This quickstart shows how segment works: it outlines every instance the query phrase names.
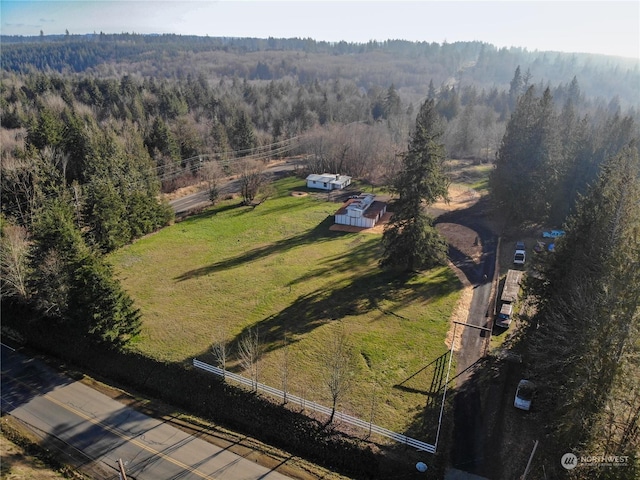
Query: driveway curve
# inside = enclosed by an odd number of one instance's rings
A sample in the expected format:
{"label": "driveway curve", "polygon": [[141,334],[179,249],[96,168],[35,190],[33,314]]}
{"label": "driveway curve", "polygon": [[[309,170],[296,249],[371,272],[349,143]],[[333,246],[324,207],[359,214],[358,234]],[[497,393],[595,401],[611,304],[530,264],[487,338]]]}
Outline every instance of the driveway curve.
{"label": "driveway curve", "polygon": [[[463,328],[460,349],[457,355],[456,392],[454,399],[454,440],[451,455],[451,461],[454,467],[463,471],[476,473],[484,470],[483,466],[487,435],[486,419],[491,417],[484,411],[478,387],[471,382],[470,378],[474,370],[489,349],[490,331],[458,325],[458,328]],[[473,288],[473,295],[467,318],[467,324],[483,328],[491,328],[493,311],[492,300],[496,262],[498,239],[488,222],[490,211],[487,198],[484,197],[468,208],[446,212],[437,217],[435,223],[452,223],[464,226],[474,231],[482,247],[480,261],[476,262],[455,248],[449,247],[449,258],[456,267],[462,271]]]}

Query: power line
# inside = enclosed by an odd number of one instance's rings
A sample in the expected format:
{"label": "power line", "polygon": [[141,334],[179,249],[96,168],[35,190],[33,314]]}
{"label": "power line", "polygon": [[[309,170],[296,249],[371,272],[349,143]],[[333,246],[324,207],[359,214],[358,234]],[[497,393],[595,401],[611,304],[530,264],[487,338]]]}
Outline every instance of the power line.
{"label": "power line", "polygon": [[[206,161],[216,161],[223,164],[232,165],[240,161],[249,160],[264,160],[284,155],[289,152],[304,145],[304,140],[308,137],[304,134],[293,137],[257,147],[253,149],[245,149],[226,152],[222,154],[218,153],[205,153],[184,159],[169,165],[175,167],[176,170],[158,174],[161,169],[167,167],[164,165],[157,165],[151,168],[154,172],[149,171],[161,182],[171,180],[189,174],[193,174],[199,170]],[[29,200],[22,200],[3,211],[13,216],[20,216],[22,211],[28,207]],[[43,200],[49,200],[58,196],[58,192],[51,192],[42,197]],[[142,181],[138,181],[130,185],[132,187],[145,185]],[[250,152],[248,155],[242,155]],[[181,165],[187,165],[182,168]]]}

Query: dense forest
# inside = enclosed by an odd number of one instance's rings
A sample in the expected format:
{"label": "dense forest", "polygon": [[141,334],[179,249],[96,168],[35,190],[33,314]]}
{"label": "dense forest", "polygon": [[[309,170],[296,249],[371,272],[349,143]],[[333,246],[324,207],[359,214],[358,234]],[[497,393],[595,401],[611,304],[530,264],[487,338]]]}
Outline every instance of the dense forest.
{"label": "dense forest", "polygon": [[[630,118],[615,114],[596,122],[575,115],[570,97],[562,107],[555,107],[549,89],[539,94],[531,86],[519,99],[507,125],[490,179],[491,196],[496,210],[510,228],[553,223],[564,226],[567,235],[558,242],[557,253],[536,265],[539,274],[530,276],[528,290],[535,306],[531,320],[514,340],[528,360],[525,373],[539,384],[539,412],[542,420],[546,458],[553,458],[554,452],[568,449],[586,455],[594,451],[630,458],[624,469],[582,468],[572,472],[569,478],[636,478],[640,468],[637,455],[640,448],[640,355],[640,280],[638,276],[640,261],[640,166],[638,125]],[[557,462],[546,471],[555,478],[568,474]]]}
{"label": "dense forest", "polygon": [[426,94],[425,83],[432,79],[437,88],[443,85],[474,85],[478,90],[505,89],[518,65],[537,83],[544,85],[566,85],[577,75],[586,96],[608,102],[616,96],[623,107],[637,106],[640,71],[637,60],[597,55],[530,51],[520,48],[499,48],[483,42],[428,43],[398,40],[372,41],[364,44],[343,42],[331,43],[311,39],[251,38],[217,38],[170,35],[104,34],[28,37],[0,36],[3,47],[2,66],[4,70],[23,73],[36,70],[66,73],[85,73],[97,76],[120,76],[133,73],[145,77],[184,79],[188,76],[203,74],[208,78],[238,78],[252,80],[280,80],[288,78],[302,84],[318,81],[353,81],[357,87],[367,91],[373,87],[394,85],[412,102]]}
{"label": "dense forest", "polygon": [[[139,331],[141,316],[105,261],[103,255],[172,222],[173,215],[162,195],[180,186],[202,182],[214,187],[220,176],[259,170],[263,159],[305,154],[310,172],[333,171],[351,175],[364,183],[394,187],[410,184],[424,161],[404,150],[421,151],[416,128],[426,122],[445,147],[430,154],[440,166],[445,157],[495,163],[490,180],[492,204],[509,225],[567,224],[567,240],[560,245],[556,263],[544,267],[544,280],[531,288],[539,303],[534,328],[526,332],[532,355],[540,359],[531,374],[548,387],[548,430],[560,442],[585,451],[606,436],[622,453],[639,447],[638,342],[640,234],[638,145],[640,112],[640,62],[612,57],[495,48],[482,42],[436,43],[393,41],[360,44],[319,42],[309,39],[244,39],[99,33],[85,36],[2,37],[1,110],[2,307],[27,309],[35,322],[108,347],[121,347]],[[596,334],[605,335],[602,343],[592,341]],[[559,367],[565,376],[551,378]]]}

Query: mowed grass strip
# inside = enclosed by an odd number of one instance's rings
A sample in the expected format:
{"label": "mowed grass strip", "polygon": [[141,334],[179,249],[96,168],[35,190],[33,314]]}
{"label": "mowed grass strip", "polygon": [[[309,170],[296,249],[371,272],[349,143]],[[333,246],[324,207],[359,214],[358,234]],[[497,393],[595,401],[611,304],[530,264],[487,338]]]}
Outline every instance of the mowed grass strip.
{"label": "mowed grass strip", "polygon": [[407,277],[394,276],[379,269],[380,235],[330,231],[338,204],[326,201],[326,195],[291,196],[293,190],[305,190],[302,180],[290,178],[276,182],[277,195],[256,208],[240,206],[238,199],[225,201],[199,215],[164,229],[114,253],[111,258],[127,291],[131,294],[143,315],[143,331],[131,347],[146,355],[163,361],[190,362],[195,357],[212,363],[211,346],[213,339],[223,333],[232,346],[228,368],[243,374],[233,350],[247,329],[257,327],[263,351],[259,368],[259,381],[281,389],[284,370],[288,373],[288,392],[330,406],[330,394],[324,380],[329,340],[337,329],[349,339],[355,367],[351,390],[340,403],[339,409],[397,431],[418,431],[431,436],[434,424],[424,425],[427,410],[437,410],[442,390],[442,379],[434,378],[436,360],[448,351],[444,341],[452,311],[459,297],[460,285],[454,274],[444,267]]}

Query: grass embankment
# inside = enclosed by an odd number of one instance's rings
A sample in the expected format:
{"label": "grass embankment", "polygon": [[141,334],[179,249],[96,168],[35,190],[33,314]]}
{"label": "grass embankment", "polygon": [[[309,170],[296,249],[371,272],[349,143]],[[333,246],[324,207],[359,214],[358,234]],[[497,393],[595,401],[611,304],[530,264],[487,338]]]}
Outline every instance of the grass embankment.
{"label": "grass embankment", "polygon": [[[132,347],[146,356],[165,361],[190,362],[193,357],[213,362],[210,349],[214,337],[223,332],[233,346],[248,328],[257,326],[264,351],[260,361],[259,381],[280,388],[283,368],[283,338],[288,337],[288,388],[289,392],[330,406],[329,392],[323,381],[325,352],[333,330],[340,327],[353,346],[357,366],[352,389],[339,408],[368,420],[374,404],[374,423],[398,431],[409,430],[422,437],[432,434],[432,424],[422,428],[426,411],[438,408],[442,379],[433,372],[441,367],[450,315],[459,297],[460,281],[445,267],[407,278],[394,277],[379,269],[380,235],[330,231],[338,204],[326,201],[326,195],[291,196],[293,190],[305,190],[302,180],[291,178],[276,182],[277,195],[255,209],[239,206],[239,200],[228,200],[200,214],[145,238],[111,256],[124,285],[143,313],[143,332]],[[227,368],[241,372],[239,365],[232,358]]]}
{"label": "grass embankment", "polygon": [[71,467],[61,463],[49,449],[40,445],[38,440],[27,430],[20,428],[9,418],[3,417],[0,423],[0,451],[2,458],[0,465],[0,479],[31,479],[46,480],[75,479],[80,480],[88,478],[77,472]]}

